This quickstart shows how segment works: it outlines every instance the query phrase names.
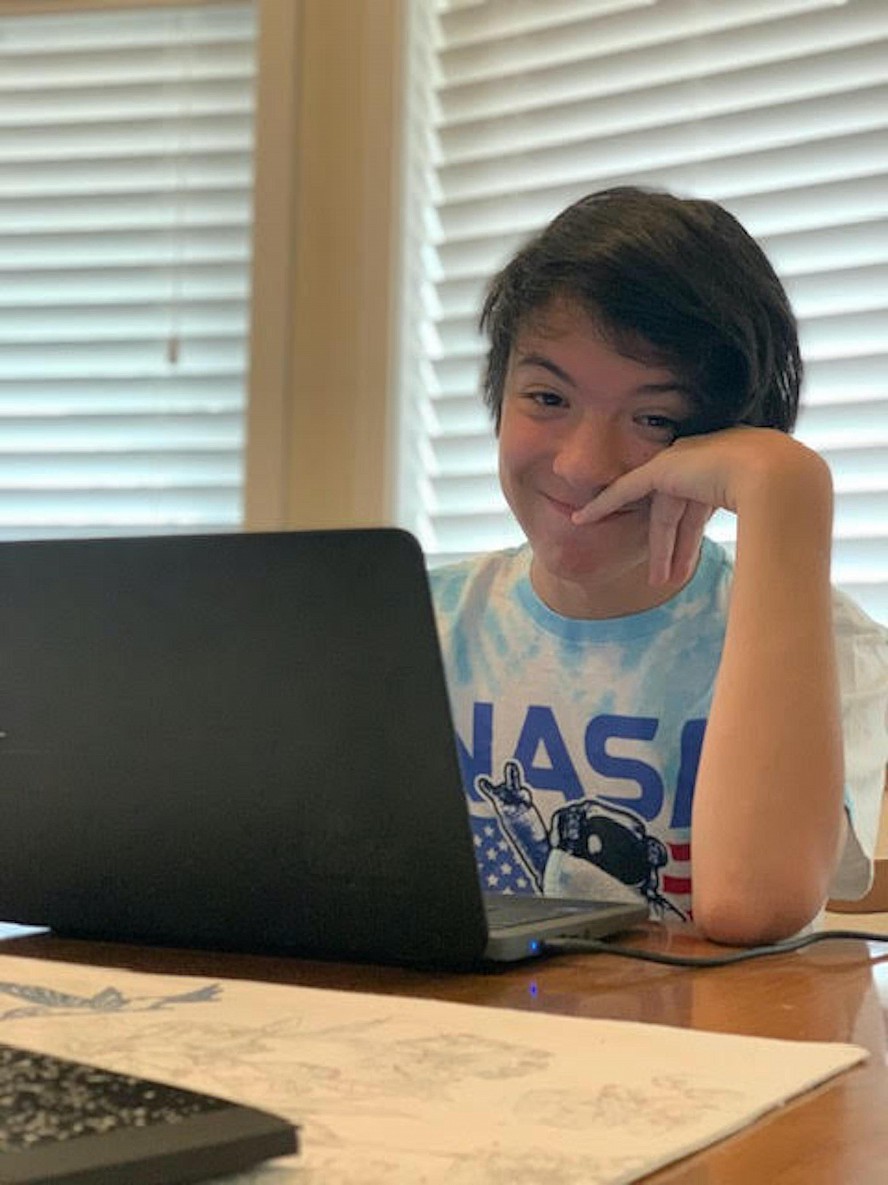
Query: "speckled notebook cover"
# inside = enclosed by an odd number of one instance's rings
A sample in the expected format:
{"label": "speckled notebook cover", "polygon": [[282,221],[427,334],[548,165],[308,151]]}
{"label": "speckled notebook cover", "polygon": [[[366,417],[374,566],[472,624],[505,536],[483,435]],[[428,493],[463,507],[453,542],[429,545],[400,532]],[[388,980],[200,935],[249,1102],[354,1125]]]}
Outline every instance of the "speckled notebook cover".
{"label": "speckled notebook cover", "polygon": [[271,1157],[290,1154],[297,1150],[297,1129],[281,1117],[219,1098],[6,1045],[0,1045],[0,1185],[179,1185],[242,1170]]}

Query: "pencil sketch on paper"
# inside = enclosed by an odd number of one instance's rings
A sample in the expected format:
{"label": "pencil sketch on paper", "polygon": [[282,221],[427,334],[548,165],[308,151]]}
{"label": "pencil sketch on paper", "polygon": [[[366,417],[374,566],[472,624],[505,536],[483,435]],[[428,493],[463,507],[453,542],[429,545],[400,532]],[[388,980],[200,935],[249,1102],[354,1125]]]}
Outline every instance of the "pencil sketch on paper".
{"label": "pencil sketch on paper", "polygon": [[57,1015],[88,1012],[99,1013],[149,1011],[168,1008],[183,1003],[203,1003],[217,998],[221,990],[219,984],[210,984],[188,992],[164,995],[128,997],[116,988],[108,986],[88,997],[39,985],[0,981],[0,994],[22,1001],[18,1006],[0,1012],[0,1021],[51,1014]]}
{"label": "pencil sketch on paper", "polygon": [[605,1083],[592,1092],[579,1094],[575,1091],[531,1091],[517,1102],[519,1110],[534,1115],[537,1122],[553,1128],[569,1131],[587,1131],[591,1125],[618,1126],[647,1137],[654,1129],[670,1130],[687,1125],[689,1116],[717,1115],[743,1099],[743,1092],[727,1088],[697,1087],[689,1076],[674,1073],[652,1077],[642,1088],[614,1082]]}

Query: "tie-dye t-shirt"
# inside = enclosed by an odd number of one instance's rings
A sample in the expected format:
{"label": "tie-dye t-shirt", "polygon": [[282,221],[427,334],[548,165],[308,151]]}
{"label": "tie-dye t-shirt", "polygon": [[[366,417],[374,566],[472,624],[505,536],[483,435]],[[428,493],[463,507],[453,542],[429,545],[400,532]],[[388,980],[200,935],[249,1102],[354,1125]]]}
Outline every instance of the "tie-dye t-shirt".
{"label": "tie-dye t-shirt", "polygon": [[[529,583],[530,551],[526,546],[435,569],[430,574],[482,886],[492,891],[617,899],[646,898],[653,917],[691,917],[691,806],[700,751],[722,649],[733,568],[725,550],[706,539],[697,572],[684,590],[663,606],[619,619],[579,620],[560,617],[541,602]],[[851,827],[833,895],[860,896],[869,886],[886,756],[885,709],[888,669],[887,635],[848,599],[836,593],[835,614],[840,671],[850,719],[846,719],[847,806]]]}

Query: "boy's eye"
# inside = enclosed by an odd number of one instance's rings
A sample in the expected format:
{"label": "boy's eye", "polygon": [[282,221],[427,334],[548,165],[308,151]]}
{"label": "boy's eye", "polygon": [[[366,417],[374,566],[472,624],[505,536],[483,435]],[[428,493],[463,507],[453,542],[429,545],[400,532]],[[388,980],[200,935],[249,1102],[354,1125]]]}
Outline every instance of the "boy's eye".
{"label": "boy's eye", "polygon": [[641,423],[646,427],[659,434],[672,440],[676,439],[680,433],[681,425],[677,420],[661,415],[652,414],[639,417]]}
{"label": "boy's eye", "polygon": [[536,404],[541,407],[560,407],[564,405],[564,398],[556,392],[548,391],[529,392],[529,398]]}

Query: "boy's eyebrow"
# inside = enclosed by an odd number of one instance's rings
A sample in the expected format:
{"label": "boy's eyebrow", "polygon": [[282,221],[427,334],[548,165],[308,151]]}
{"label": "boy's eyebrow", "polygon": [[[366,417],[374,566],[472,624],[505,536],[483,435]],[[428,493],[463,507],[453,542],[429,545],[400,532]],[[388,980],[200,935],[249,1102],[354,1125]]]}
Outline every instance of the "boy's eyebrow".
{"label": "boy's eyebrow", "polygon": [[537,366],[549,371],[565,383],[573,387],[578,386],[571,375],[546,356],[535,353],[521,355],[517,361],[516,366]]}
{"label": "boy's eyebrow", "polygon": [[689,388],[677,380],[661,383],[655,383],[645,384],[636,389],[635,393],[640,395],[662,393],[675,393],[690,399],[691,393]]}
{"label": "boy's eyebrow", "polygon": [[[576,388],[578,384],[569,373],[545,355],[530,353],[519,356],[516,362],[517,367],[534,366],[546,369],[566,384]],[[660,383],[647,383],[642,385],[635,390],[634,394],[641,396],[660,393],[675,393],[686,398],[691,398],[691,390],[677,379]]]}

